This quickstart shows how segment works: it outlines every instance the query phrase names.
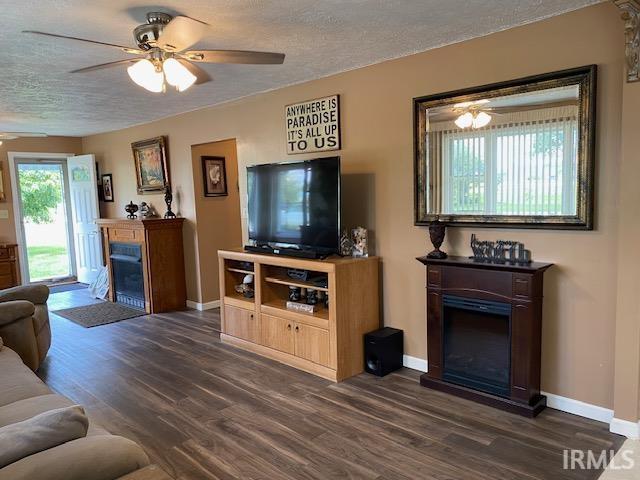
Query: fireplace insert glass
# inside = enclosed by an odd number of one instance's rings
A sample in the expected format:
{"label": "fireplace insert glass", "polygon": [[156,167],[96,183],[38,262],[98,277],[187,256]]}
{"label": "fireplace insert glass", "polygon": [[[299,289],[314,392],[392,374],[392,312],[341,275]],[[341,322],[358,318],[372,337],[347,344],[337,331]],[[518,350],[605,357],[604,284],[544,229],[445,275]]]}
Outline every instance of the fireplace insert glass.
{"label": "fireplace insert glass", "polygon": [[141,247],[139,244],[112,242],[110,244],[110,255],[112,270],[114,289],[114,298],[116,302],[135,308],[145,310],[145,302]]}
{"label": "fireplace insert glass", "polygon": [[443,294],[443,345],[444,349],[443,370],[443,379],[449,382],[497,395],[508,397],[510,393],[510,321],[511,305],[506,303],[477,300]]}

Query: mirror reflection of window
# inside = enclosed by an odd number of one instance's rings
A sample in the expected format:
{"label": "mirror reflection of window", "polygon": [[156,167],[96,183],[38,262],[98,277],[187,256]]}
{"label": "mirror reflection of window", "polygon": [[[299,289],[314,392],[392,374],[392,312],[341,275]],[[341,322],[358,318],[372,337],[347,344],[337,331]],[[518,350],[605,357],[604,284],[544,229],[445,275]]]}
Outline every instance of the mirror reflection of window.
{"label": "mirror reflection of window", "polygon": [[427,173],[430,187],[427,200],[428,210],[433,213],[460,215],[525,215],[550,216],[576,215],[578,141],[578,85],[550,89],[450,105],[428,109],[427,136],[426,141],[430,162]]}

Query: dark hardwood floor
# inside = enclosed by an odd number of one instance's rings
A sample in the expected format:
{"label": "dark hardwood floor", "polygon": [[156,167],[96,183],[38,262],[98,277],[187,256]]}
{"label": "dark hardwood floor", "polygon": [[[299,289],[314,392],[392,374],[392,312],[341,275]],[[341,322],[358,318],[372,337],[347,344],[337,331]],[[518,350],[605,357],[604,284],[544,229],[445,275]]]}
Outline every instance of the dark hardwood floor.
{"label": "dark hardwood floor", "polygon": [[[549,409],[532,421],[419,386],[419,373],[405,368],[382,379],[366,374],[336,384],[219,343],[219,315],[217,310],[206,312],[189,311],[141,317],[87,329],[52,314],[53,346],[39,374],[53,389],[86,406],[93,419],[112,432],[138,441],[154,461],[177,479],[383,479],[519,479],[596,479],[599,471],[563,470],[563,449],[618,449],[624,438],[609,433],[607,425]],[[49,305],[52,310],[93,302],[83,290],[53,294]]]}

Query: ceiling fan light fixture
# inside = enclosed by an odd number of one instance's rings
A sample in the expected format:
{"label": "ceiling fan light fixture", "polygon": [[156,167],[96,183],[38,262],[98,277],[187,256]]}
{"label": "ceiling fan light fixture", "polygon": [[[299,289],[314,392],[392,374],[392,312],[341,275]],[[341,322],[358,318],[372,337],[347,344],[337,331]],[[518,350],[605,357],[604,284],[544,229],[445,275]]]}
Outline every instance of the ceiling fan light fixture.
{"label": "ceiling fan light fixture", "polygon": [[490,115],[485,112],[481,111],[475,114],[472,122],[472,126],[474,129],[478,129],[484,127],[490,123],[492,119],[491,115]]}
{"label": "ceiling fan light fixture", "polygon": [[455,121],[455,123],[458,127],[462,129],[470,127],[473,125],[474,119],[474,118],[472,114],[473,113],[467,112],[458,117]]}
{"label": "ceiling fan light fixture", "polygon": [[175,87],[179,92],[183,92],[193,85],[198,78],[190,72],[187,68],[174,58],[169,58],[163,61],[163,69],[166,80],[168,84]]}
{"label": "ceiling fan light fixture", "polygon": [[138,85],[153,93],[159,93],[164,91],[164,75],[162,71],[157,71],[153,63],[147,59],[142,59],[131,66],[127,68],[128,76]]}

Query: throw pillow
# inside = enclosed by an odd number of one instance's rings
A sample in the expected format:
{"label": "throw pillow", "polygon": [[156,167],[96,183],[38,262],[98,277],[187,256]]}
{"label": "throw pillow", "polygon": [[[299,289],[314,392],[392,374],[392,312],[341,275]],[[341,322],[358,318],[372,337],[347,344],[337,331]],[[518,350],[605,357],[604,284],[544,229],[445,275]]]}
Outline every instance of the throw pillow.
{"label": "throw pillow", "polygon": [[85,437],[88,429],[88,419],[82,407],[77,405],[53,410],[39,414],[27,420],[4,426],[0,428],[0,443],[3,447],[0,451],[0,469],[25,457],[79,438]]}

